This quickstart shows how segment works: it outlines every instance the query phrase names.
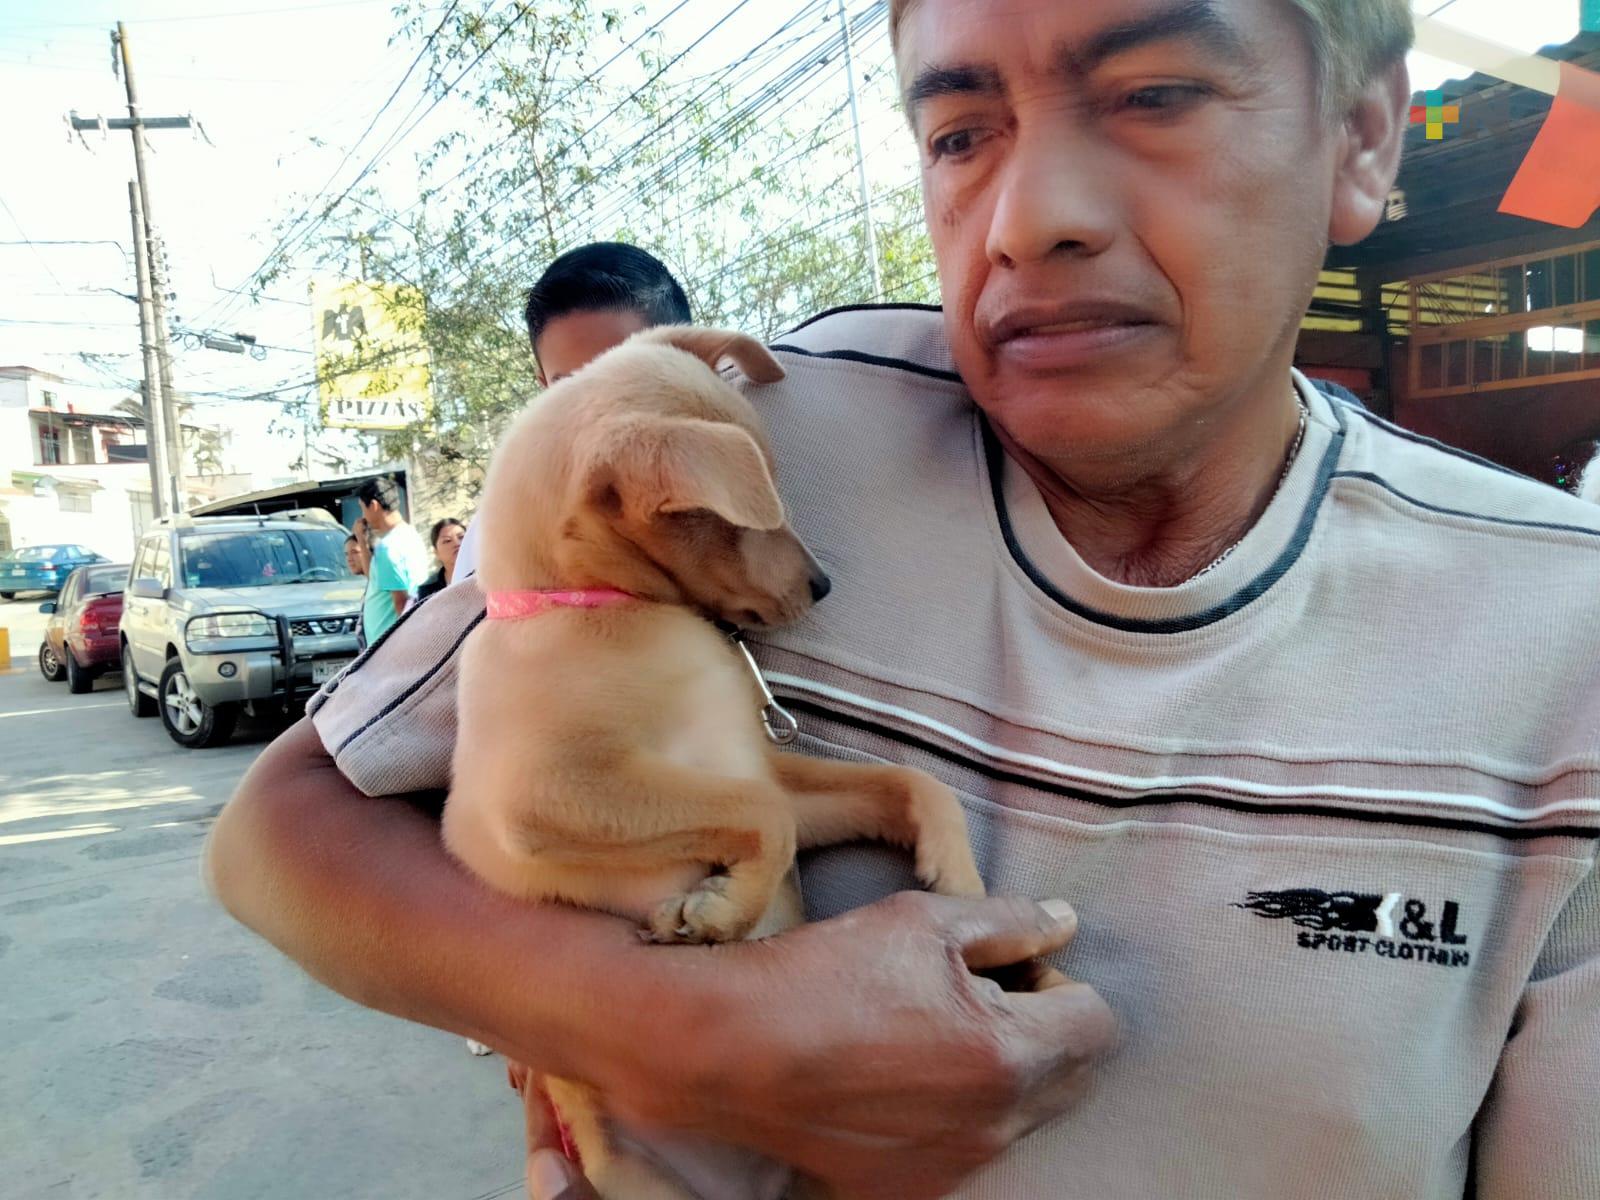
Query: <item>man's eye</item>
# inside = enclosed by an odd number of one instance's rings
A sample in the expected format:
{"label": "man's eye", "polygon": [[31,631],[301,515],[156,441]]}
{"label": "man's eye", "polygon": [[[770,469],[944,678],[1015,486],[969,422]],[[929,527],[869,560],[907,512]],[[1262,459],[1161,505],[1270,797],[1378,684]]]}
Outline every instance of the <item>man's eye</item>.
{"label": "man's eye", "polygon": [[1123,108],[1135,111],[1162,114],[1180,113],[1197,105],[1210,94],[1210,89],[1198,85],[1186,84],[1182,85],[1154,85],[1138,89],[1126,95],[1123,100]]}
{"label": "man's eye", "polygon": [[940,136],[929,143],[934,160],[949,157],[958,159],[971,153],[984,139],[983,131],[975,129],[964,129]]}

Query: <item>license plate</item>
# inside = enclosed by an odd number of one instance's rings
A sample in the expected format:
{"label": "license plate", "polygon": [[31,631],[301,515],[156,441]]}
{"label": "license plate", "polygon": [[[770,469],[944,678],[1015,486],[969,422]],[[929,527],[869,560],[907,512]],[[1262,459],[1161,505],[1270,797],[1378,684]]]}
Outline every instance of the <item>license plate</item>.
{"label": "license plate", "polygon": [[353,660],[348,659],[316,661],[312,665],[312,682],[318,684],[325,683],[336,675]]}

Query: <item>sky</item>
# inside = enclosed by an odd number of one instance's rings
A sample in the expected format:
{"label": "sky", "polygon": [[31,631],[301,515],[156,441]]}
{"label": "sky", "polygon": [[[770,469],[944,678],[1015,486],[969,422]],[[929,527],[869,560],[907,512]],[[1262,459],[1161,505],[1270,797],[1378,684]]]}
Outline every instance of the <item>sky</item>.
{"label": "sky", "polygon": [[[174,347],[177,387],[196,395],[197,417],[232,431],[236,464],[265,476],[285,475],[299,442],[267,433],[277,403],[225,399],[312,376],[311,329],[304,269],[293,273],[256,304],[237,292],[261,261],[276,223],[330,183],[341,190],[379,146],[426,110],[417,77],[406,82],[365,141],[361,137],[414,59],[415,42],[392,39],[399,25],[393,0],[3,0],[0,11],[0,197],[0,364],[29,364],[99,388],[114,402],[140,373],[136,306],[120,294],[134,291],[126,184],[134,172],[127,133],[69,135],[66,114],[126,116],[122,84],[112,73],[108,32],[119,18],[126,22],[142,108],[147,116],[192,115],[204,130],[150,133],[151,216],[167,247],[172,283],[171,322],[176,328],[249,333],[269,348],[261,361],[201,348]],[[1566,40],[1576,31],[1578,0],[1416,0],[1415,9],[1524,51]],[[370,176],[387,201],[404,206],[416,197],[414,157],[438,135],[476,116],[448,100],[410,129]],[[760,43],[794,6],[748,2],[684,58],[681,70],[710,73]],[[618,43],[662,17],[663,48],[669,55],[686,48],[735,6],[723,0],[645,0],[618,33]],[[873,148],[894,145],[899,122],[879,88],[863,119],[876,186],[895,186],[881,173],[911,170],[909,153],[878,155]],[[1419,55],[1412,58],[1414,84],[1422,89],[1464,71]],[[888,55],[881,40],[864,48],[862,70],[882,72]],[[441,13],[444,0],[413,0],[424,18]]]}

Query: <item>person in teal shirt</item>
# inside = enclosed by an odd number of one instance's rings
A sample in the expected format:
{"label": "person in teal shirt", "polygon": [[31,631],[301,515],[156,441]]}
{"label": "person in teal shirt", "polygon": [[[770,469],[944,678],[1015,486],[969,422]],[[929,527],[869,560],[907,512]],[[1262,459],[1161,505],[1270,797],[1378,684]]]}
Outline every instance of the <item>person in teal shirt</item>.
{"label": "person in teal shirt", "polygon": [[353,531],[360,541],[371,546],[367,588],[363,604],[363,632],[366,645],[371,645],[395,624],[417,594],[428,573],[431,559],[419,533],[401,516],[399,488],[392,479],[385,477],[367,480],[356,494],[364,515]]}

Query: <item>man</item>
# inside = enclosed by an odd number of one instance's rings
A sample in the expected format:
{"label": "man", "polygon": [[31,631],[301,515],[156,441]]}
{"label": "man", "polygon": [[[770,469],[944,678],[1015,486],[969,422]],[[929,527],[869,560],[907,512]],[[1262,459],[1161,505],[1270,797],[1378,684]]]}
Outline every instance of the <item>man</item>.
{"label": "man", "polygon": [[[598,241],[570,250],[553,261],[529,292],[524,314],[539,383],[543,387],[559,381],[638,331],[660,325],[689,323],[692,319],[687,296],[666,266],[648,252],[624,243]],[[477,540],[475,526],[468,529],[457,560],[455,578],[465,578],[476,572]]]}
{"label": "man", "polygon": [[[748,393],[768,420],[794,522],[835,580],[835,592],[799,625],[761,639],[767,677],[803,724],[806,752],[907,761],[935,771],[961,793],[992,891],[1073,902],[1077,926],[1028,901],[880,897],[910,879],[900,855],[852,847],[816,856],[802,874],[814,923],[760,944],[653,950],[604,916],[506,903],[451,869],[428,818],[382,795],[447,785],[452,647],[482,611],[471,589],[402,629],[357,690],[343,687],[264,755],[212,836],[212,879],[229,908],[336,988],[384,1010],[475,1036],[597,1088],[620,1118],[713,1135],[794,1162],[847,1197],[1103,1200],[1583,1199],[1600,1194],[1600,736],[1600,518],[1591,507],[1403,432],[1319,392],[1290,369],[1297,333],[1329,241],[1356,242],[1376,227],[1397,169],[1409,95],[1405,0],[900,0],[890,5],[900,82],[917,143],[945,310],[844,312],[809,323],[779,343],[789,379]],[[1072,940],[1056,960],[1080,985],[1014,996],[971,974]]]}
{"label": "man", "polygon": [[417,595],[417,591],[428,574],[430,555],[421,537],[399,512],[400,492],[394,480],[386,477],[366,480],[356,494],[363,514],[353,533],[366,551],[368,581],[363,606],[363,631],[366,646],[376,643],[397,621]]}

